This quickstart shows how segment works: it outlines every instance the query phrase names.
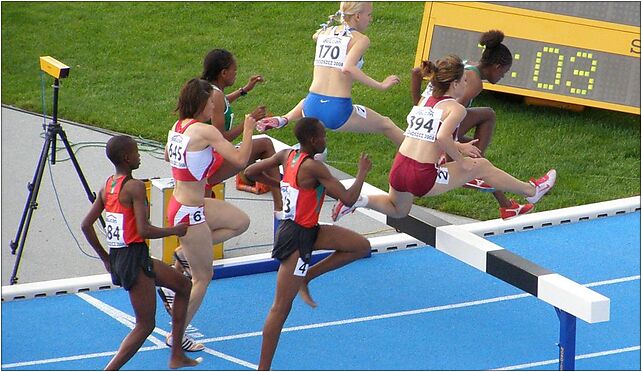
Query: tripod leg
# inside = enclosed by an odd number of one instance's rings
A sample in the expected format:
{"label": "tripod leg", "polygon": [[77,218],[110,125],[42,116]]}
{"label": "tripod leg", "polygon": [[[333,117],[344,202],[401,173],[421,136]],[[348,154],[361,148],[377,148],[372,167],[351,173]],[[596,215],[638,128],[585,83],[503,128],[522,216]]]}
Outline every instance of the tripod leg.
{"label": "tripod leg", "polygon": [[52,141],[55,141],[55,132],[48,129],[46,133],[45,140],[40,156],[36,171],[32,181],[28,186],[29,192],[15,240],[11,242],[12,254],[16,254],[16,246],[17,248],[17,257],[10,279],[12,285],[17,283],[17,273],[30,223],[33,212],[37,207],[37,198],[48,155]]}
{"label": "tripod leg", "polygon": [[[59,125],[57,130],[58,134],[62,140],[70,158],[79,177],[89,200],[92,204],[95,201],[96,197],[95,193],[92,192],[89,185],[84,176],[81,169],[76,157],[68,141],[66,134],[62,128]],[[102,226],[105,227],[106,225],[101,215],[99,219]]]}

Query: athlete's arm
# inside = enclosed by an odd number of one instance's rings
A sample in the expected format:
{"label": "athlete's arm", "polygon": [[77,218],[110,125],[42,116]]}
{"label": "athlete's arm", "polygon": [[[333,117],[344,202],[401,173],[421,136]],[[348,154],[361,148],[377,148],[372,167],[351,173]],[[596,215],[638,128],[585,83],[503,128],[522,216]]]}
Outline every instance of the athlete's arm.
{"label": "athlete's arm", "polygon": [[466,109],[461,105],[452,101],[441,105],[446,106],[444,112],[447,115],[444,120],[437,134],[436,143],[455,161],[461,160],[465,157],[460,153],[459,148],[453,139],[452,134],[455,130],[458,124],[463,120],[466,115]]}
{"label": "athlete's arm", "polygon": [[346,60],[342,69],[343,72],[351,75],[354,80],[356,80],[369,87],[381,90],[385,90],[399,82],[399,78],[393,75],[387,77],[383,82],[379,82],[370,77],[357,67],[357,64],[359,60],[365,53],[369,46],[369,40],[367,36],[363,35],[358,36],[356,34],[354,43],[347,53]]}
{"label": "athlete's arm", "polygon": [[[253,90],[257,83],[262,83],[266,80],[260,75],[252,75],[249,79],[247,84],[241,88],[246,94]],[[237,89],[231,93],[226,95],[228,102],[232,103],[241,96],[241,90]]]}
{"label": "athlete's arm", "polygon": [[280,180],[272,177],[265,172],[276,167],[286,162],[286,161],[291,149],[284,149],[270,157],[248,166],[245,170],[245,176],[252,181],[256,181],[275,187],[280,187]]}
{"label": "athlete's arm", "polygon": [[104,189],[101,189],[98,194],[89,211],[81,223],[81,229],[86,239],[102,261],[107,271],[110,272],[109,256],[98,239],[93,225],[100,216],[104,208],[104,204],[103,199]]}
{"label": "athlete's arm", "polygon": [[473,99],[479,95],[483,89],[482,81],[479,77],[476,72],[469,70],[465,70],[466,78],[467,82],[466,89],[462,97],[457,98],[457,102],[458,102],[465,107],[468,107]]}
{"label": "athlete's arm", "polygon": [[413,106],[417,105],[421,99],[421,88],[423,79],[423,75],[420,68],[416,67],[411,70],[411,87],[410,87]]}
{"label": "athlete's arm", "polygon": [[225,97],[223,93],[215,89],[213,92],[214,99],[214,103],[212,111],[211,120],[212,125],[216,127],[227,141],[231,141],[238,137],[242,131],[242,127],[232,128],[228,131],[225,130],[225,115],[224,113],[226,105],[225,104]]}
{"label": "athlete's arm", "polygon": [[149,203],[147,199],[145,186],[142,181],[135,179],[130,179],[121,190],[123,200],[125,205],[129,205],[133,208],[135,217],[138,234],[143,238],[148,239],[155,239],[173,235],[182,236],[187,232],[187,224],[179,224],[172,227],[160,228],[150,224],[148,218]]}
{"label": "athlete's arm", "polygon": [[333,176],[331,174],[327,167],[321,162],[314,160],[310,162],[309,167],[310,172],[316,179],[320,183],[325,187],[328,195],[343,202],[347,206],[352,206],[357,200],[361,192],[362,187],[366,177],[371,168],[372,163],[367,154],[362,153],[360,157],[358,173],[353,184],[347,190],[340,181]]}
{"label": "athlete's arm", "polygon": [[256,122],[252,116],[246,115],[243,127],[243,139],[238,149],[228,141],[224,137],[217,129],[210,126],[206,126],[199,129],[200,134],[201,134],[206,142],[215,149],[221,156],[235,167],[240,169],[244,168],[247,164],[251,155],[252,137],[253,130]]}

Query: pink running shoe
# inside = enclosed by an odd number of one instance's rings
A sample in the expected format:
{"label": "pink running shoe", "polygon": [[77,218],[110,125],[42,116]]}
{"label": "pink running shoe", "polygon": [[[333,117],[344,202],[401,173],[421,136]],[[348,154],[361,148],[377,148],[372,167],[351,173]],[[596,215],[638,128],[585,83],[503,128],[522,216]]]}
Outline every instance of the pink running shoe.
{"label": "pink running shoe", "polygon": [[511,219],[521,215],[529,213],[535,209],[534,205],[529,203],[522,205],[517,203],[516,201],[511,199],[511,206],[507,208],[501,207],[499,209],[500,213],[500,217],[505,220]]}
{"label": "pink running shoe", "polygon": [[481,179],[476,178],[468,182],[461,187],[467,188],[474,189],[484,192],[492,192],[496,191],[495,188],[490,185],[483,180]]}
{"label": "pink running shoe", "polygon": [[531,179],[530,182],[536,188],[536,192],[534,196],[525,198],[530,203],[535,203],[540,200],[542,196],[548,192],[554,185],[556,181],[557,174],[555,169],[551,169],[543,176],[537,180]]}
{"label": "pink running shoe", "polygon": [[260,120],[256,123],[256,128],[259,132],[263,132],[269,129],[277,128],[281,128],[288,123],[288,119],[284,117],[277,116],[275,117],[267,117]]}

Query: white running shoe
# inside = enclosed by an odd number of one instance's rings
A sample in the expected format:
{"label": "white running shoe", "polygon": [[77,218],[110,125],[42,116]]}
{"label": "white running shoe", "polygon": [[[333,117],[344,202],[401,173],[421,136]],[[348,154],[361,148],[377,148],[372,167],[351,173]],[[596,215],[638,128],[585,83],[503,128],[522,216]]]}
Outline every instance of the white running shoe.
{"label": "white running shoe", "polygon": [[347,206],[339,199],[332,209],[332,220],[335,222],[341,218],[346,215],[354,212],[358,208],[367,205],[367,199],[363,196],[359,196],[356,202],[350,207]]}
{"label": "white running shoe", "polygon": [[525,197],[528,202],[533,204],[540,200],[543,195],[544,195],[555,185],[557,174],[555,169],[551,169],[543,176],[537,180],[531,179],[530,182],[536,188],[536,192],[534,196],[530,197]]}
{"label": "white running shoe", "polygon": [[282,128],[288,123],[288,119],[284,117],[277,116],[275,117],[267,117],[259,120],[256,124],[256,128],[259,132],[263,132],[270,129],[275,128]]}
{"label": "white running shoe", "polygon": [[172,307],[175,293],[170,289],[163,287],[158,287],[157,290],[158,293],[166,310],[171,317],[172,314]]}
{"label": "white running shoe", "polygon": [[[192,352],[201,351],[206,347],[201,343],[197,342],[189,336],[186,335],[183,337],[182,348],[185,351]],[[166,345],[170,347],[172,346],[173,338],[171,334],[167,336],[166,341]]]}
{"label": "white running shoe", "polygon": [[184,270],[184,275],[188,277],[190,279],[192,279],[191,270],[189,263],[186,258],[182,250],[183,249],[179,249],[174,252],[174,259],[180,263]]}

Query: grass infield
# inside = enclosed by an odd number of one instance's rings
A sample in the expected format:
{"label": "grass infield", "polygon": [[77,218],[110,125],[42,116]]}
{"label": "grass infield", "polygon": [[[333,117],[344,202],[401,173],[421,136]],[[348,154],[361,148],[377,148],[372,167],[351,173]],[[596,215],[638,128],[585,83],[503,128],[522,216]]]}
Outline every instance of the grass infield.
{"label": "grass infield", "polygon": [[[304,97],[311,81],[314,46],[310,35],[339,7],[336,2],[2,2],[2,62],[1,73],[2,103],[42,113],[42,86],[38,56],[49,55],[72,67],[69,78],[62,80],[58,117],[162,142],[176,117],[173,112],[180,87],[187,80],[200,74],[203,56],[213,48],[228,48],[237,58],[239,71],[235,89],[244,85],[250,75],[260,73],[267,81],[233,104],[238,119],[257,105],[265,104],[272,113],[283,114]],[[540,211],[626,197],[640,194],[640,116],[589,108],[580,113],[525,105],[515,96],[484,92],[474,102],[475,106],[491,106],[497,113],[496,131],[486,155],[494,164],[521,179],[538,177],[554,166],[558,172],[558,184],[536,207]],[[402,82],[388,91],[378,91],[356,84],[353,90],[353,100],[389,117],[401,128],[405,128],[405,118],[411,107],[409,85],[423,9],[423,2],[376,2],[374,8],[374,20],[367,33],[372,43],[365,58],[364,72],[380,81],[390,74],[398,75]],[[328,164],[354,175],[359,153],[365,150],[373,160],[373,168],[366,181],[384,190],[388,189],[388,174],[396,148],[383,136],[328,132]],[[492,195],[459,188],[438,197],[416,199],[417,204],[473,218],[485,220],[498,217],[497,205]],[[285,143],[296,143],[290,127],[268,133]],[[45,79],[47,111],[51,114],[51,78]],[[460,56],[474,61],[480,56]]]}

